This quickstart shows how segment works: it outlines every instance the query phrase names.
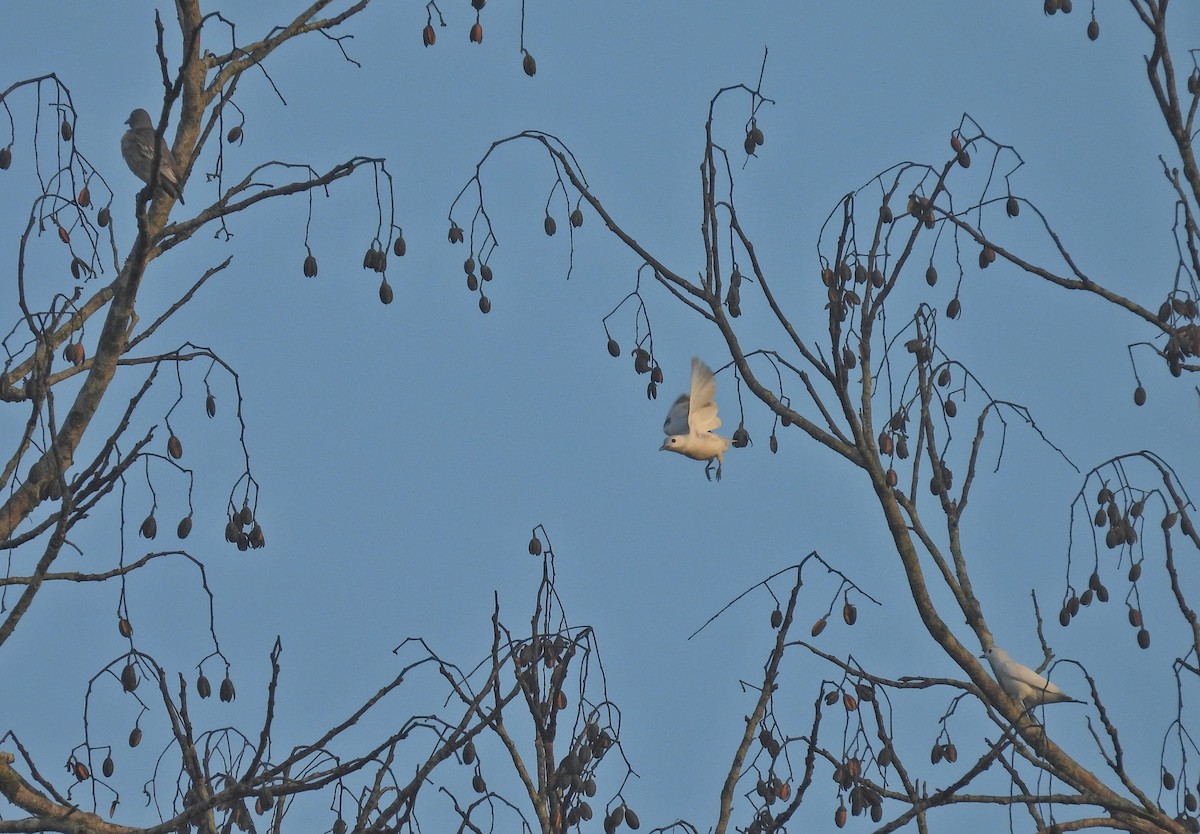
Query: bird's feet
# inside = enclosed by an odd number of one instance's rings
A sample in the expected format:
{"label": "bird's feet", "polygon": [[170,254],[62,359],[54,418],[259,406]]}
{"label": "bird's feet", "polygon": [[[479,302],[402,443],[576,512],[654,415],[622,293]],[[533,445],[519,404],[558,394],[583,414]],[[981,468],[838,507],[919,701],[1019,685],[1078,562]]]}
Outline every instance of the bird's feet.
{"label": "bird's feet", "polygon": [[[713,479],[713,469],[715,458],[709,460],[706,464],[705,472],[707,480],[712,481]],[[718,482],[721,480],[723,464],[718,462],[715,469],[715,477]]]}

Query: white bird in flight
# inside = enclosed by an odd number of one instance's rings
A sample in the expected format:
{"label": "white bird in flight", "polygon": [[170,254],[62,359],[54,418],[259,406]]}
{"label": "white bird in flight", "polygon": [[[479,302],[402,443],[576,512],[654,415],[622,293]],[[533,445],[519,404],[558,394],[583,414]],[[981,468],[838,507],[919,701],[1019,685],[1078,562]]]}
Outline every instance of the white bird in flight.
{"label": "white bird in flight", "polygon": [[678,453],[695,460],[707,461],[705,472],[710,481],[713,461],[717,461],[716,472],[717,481],[721,479],[723,456],[729,445],[729,439],[711,432],[721,426],[715,401],[715,379],[712,370],[697,358],[693,358],[690,388],[689,393],[681,395],[672,406],[664,423],[664,431],[667,436],[660,449]]}
{"label": "white bird in flight", "polygon": [[996,680],[1008,694],[1028,707],[1061,702],[1073,702],[1078,703],[1054,684],[1032,669],[1012,659],[1004,649],[993,647],[986,651],[984,655],[992,667]]}

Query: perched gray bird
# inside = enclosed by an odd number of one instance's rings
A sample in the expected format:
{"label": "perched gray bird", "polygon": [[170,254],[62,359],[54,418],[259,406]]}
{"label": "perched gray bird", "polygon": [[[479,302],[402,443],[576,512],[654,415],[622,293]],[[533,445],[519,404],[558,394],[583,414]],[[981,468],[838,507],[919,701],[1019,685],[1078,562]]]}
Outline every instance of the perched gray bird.
{"label": "perched gray bird", "polygon": [[1066,702],[1078,703],[1054,684],[1030,668],[1012,659],[1005,650],[993,646],[983,655],[990,663],[997,681],[1009,695],[1030,707],[1051,703]]}
{"label": "perched gray bird", "polygon": [[140,108],[134,110],[126,123],[130,129],[122,136],[121,147],[123,158],[132,172],[145,183],[150,184],[156,139],[159,149],[159,163],[157,175],[157,189],[183,203],[182,186],[183,175],[170,149],[162,139],[158,137],[148,112]]}
{"label": "perched gray bird", "polygon": [[705,473],[711,481],[713,460],[717,461],[716,474],[717,481],[721,479],[724,453],[729,445],[729,440],[711,432],[721,426],[714,397],[716,388],[713,371],[697,358],[693,358],[691,380],[689,393],[681,395],[672,406],[664,423],[664,431],[668,436],[659,449],[678,453],[693,459],[707,462]]}

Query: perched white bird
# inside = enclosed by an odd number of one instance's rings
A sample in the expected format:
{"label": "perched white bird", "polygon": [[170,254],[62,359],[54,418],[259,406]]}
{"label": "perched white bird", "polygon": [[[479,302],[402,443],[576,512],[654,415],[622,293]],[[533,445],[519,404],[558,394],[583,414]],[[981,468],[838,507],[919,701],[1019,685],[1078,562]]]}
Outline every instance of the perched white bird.
{"label": "perched white bird", "polygon": [[707,462],[705,473],[711,481],[713,460],[717,461],[716,474],[717,481],[721,479],[724,453],[729,445],[729,439],[712,433],[721,425],[714,397],[716,388],[713,371],[697,358],[693,358],[690,388],[689,393],[681,395],[672,406],[664,423],[664,431],[667,436],[660,449],[679,453],[693,459]]}
{"label": "perched white bird", "polygon": [[1012,659],[1005,650],[993,646],[983,655],[990,663],[997,681],[1009,695],[1030,707],[1051,703],[1066,702],[1078,703],[1054,684],[1032,669]]}
{"label": "perched white bird", "polygon": [[159,162],[157,176],[157,188],[183,204],[182,187],[183,175],[170,149],[162,139],[158,137],[148,112],[140,108],[133,111],[126,123],[130,128],[121,138],[122,155],[131,171],[145,183],[150,184],[156,141],[159,149]]}

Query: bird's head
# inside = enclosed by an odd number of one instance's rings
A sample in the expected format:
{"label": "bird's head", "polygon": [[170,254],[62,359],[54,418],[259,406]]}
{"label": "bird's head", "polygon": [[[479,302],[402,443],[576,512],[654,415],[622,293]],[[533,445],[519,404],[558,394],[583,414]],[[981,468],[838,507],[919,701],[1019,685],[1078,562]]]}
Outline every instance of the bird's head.
{"label": "bird's head", "polygon": [[1003,663],[1011,660],[1004,649],[994,646],[984,651],[986,652],[980,657],[985,658],[994,663]]}
{"label": "bird's head", "polygon": [[680,446],[683,439],[680,436],[676,435],[667,437],[660,447],[660,451],[663,450],[681,452]]}
{"label": "bird's head", "polygon": [[153,124],[147,111],[141,108],[133,110],[128,120],[125,123],[134,129],[141,128],[152,128]]}

